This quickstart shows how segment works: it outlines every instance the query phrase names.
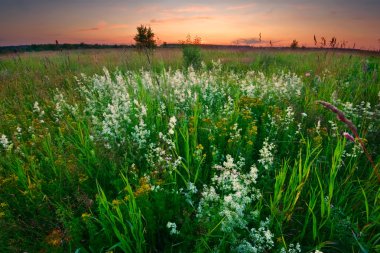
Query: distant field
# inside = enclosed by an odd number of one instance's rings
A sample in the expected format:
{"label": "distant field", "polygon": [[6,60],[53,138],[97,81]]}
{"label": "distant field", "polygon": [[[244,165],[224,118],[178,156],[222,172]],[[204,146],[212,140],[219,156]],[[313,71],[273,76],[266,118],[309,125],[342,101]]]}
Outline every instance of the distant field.
{"label": "distant field", "polygon": [[[380,252],[380,145],[380,57],[378,53],[311,50],[291,50],[257,49],[253,50],[201,49],[202,65],[196,69],[184,67],[182,49],[160,49],[155,50],[151,66],[144,55],[132,49],[74,50],[0,55],[0,252],[279,252],[283,253],[314,252]],[[317,103],[324,100],[330,104]]]}

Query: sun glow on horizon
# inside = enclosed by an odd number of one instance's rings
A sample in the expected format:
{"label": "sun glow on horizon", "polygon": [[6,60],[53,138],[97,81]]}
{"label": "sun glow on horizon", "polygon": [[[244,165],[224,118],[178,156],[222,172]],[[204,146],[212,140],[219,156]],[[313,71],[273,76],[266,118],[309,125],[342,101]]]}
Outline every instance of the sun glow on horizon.
{"label": "sun glow on horizon", "polygon": [[315,46],[313,36],[317,37],[319,44],[322,36],[327,40],[336,37],[339,44],[344,43],[347,47],[351,47],[355,44],[357,48],[378,49],[380,45],[378,28],[380,24],[380,19],[377,14],[380,10],[380,4],[370,0],[363,0],[368,3],[357,4],[354,0],[346,1],[344,6],[342,0],[316,3],[310,0],[305,0],[301,4],[291,0],[255,1],[254,3],[246,1],[220,1],[208,4],[200,4],[196,1],[176,2],[171,0],[161,3],[145,1],[140,2],[115,0],[108,5],[102,2],[98,2],[90,4],[83,1],[73,2],[48,1],[42,0],[33,5],[27,2],[21,8],[15,1],[7,0],[2,0],[7,8],[0,10],[0,45],[51,43],[57,40],[63,43],[132,44],[136,28],[140,24],[151,26],[160,42],[175,43],[186,38],[188,34],[201,37],[203,42],[209,44],[233,44],[257,46],[289,46],[294,39],[298,41],[301,46]]}

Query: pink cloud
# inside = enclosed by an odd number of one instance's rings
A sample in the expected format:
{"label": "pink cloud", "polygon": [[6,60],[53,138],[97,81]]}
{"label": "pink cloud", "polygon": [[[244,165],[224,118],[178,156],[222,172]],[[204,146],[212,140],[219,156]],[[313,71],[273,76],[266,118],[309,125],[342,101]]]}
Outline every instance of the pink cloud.
{"label": "pink cloud", "polygon": [[96,31],[108,29],[123,29],[128,27],[128,25],[126,24],[108,24],[108,23],[104,21],[100,21],[96,26],[88,28],[79,29],[78,31],[84,32],[91,31]]}
{"label": "pink cloud", "polygon": [[173,14],[184,13],[202,13],[214,11],[215,9],[205,5],[192,5],[175,8],[162,8],[161,6],[157,5],[144,5],[135,10],[139,13],[150,13],[148,14],[155,13],[162,13],[166,15],[170,14],[175,15]]}
{"label": "pink cloud", "polygon": [[127,28],[130,26],[127,24],[112,24],[107,27],[109,29],[122,29]]}
{"label": "pink cloud", "polygon": [[186,13],[203,12],[209,12],[214,10],[214,9],[208,6],[197,5],[195,6],[188,6],[183,8],[173,9],[168,11],[170,11],[178,13]]}
{"label": "pink cloud", "polygon": [[150,22],[153,23],[164,23],[177,22],[181,22],[195,20],[210,20],[214,18],[207,16],[196,16],[194,17],[178,17],[163,19],[151,19]]}
{"label": "pink cloud", "polygon": [[246,4],[238,5],[230,6],[225,9],[229,10],[238,10],[250,8],[254,7],[256,5],[253,3],[249,3],[251,4]]}
{"label": "pink cloud", "polygon": [[142,4],[144,5],[139,6],[136,10],[136,12],[141,14],[150,13],[155,13],[163,10],[162,9],[160,6],[152,4],[150,5]]}
{"label": "pink cloud", "polygon": [[293,7],[297,10],[302,11],[311,11],[316,9],[316,6],[310,3],[298,3],[300,4],[297,4]]}

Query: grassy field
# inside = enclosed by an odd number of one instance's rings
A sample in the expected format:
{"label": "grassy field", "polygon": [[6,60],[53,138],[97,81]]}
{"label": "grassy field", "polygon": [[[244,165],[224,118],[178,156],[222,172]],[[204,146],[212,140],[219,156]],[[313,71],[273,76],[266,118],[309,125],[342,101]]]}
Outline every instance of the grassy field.
{"label": "grassy field", "polygon": [[[276,252],[287,253],[310,252],[380,252],[380,198],[378,169],[380,162],[380,58],[379,54],[341,53],[333,51],[219,50],[202,50],[202,65],[197,70],[184,68],[181,49],[159,49],[155,51],[152,66],[148,65],[145,56],[131,49],[125,50],[98,50],[31,53],[0,56],[0,252]],[[330,104],[317,103],[324,100]]]}

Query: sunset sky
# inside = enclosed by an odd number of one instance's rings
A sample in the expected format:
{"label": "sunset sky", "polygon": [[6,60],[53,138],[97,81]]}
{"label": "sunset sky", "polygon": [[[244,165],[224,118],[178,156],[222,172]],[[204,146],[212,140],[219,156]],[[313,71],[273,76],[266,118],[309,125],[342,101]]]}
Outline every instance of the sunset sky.
{"label": "sunset sky", "polygon": [[297,39],[301,45],[314,46],[313,36],[316,35],[319,40],[323,35],[327,40],[336,35],[338,42],[345,40],[350,48],[356,42],[356,48],[375,49],[380,49],[380,0],[256,0],[248,1],[240,0],[236,1],[218,0],[205,1],[191,0],[186,1],[172,0],[159,1],[147,0],[134,1],[126,0],[0,0],[0,45],[17,45],[37,43],[55,43],[55,39],[62,43],[70,43],[131,44],[138,24],[150,25],[161,42],[175,43],[186,38],[187,34],[201,37],[203,43],[222,44],[231,44],[236,43],[243,44],[258,45],[258,36],[262,34],[262,46],[268,46],[270,40],[276,45],[289,45],[293,39]]}

